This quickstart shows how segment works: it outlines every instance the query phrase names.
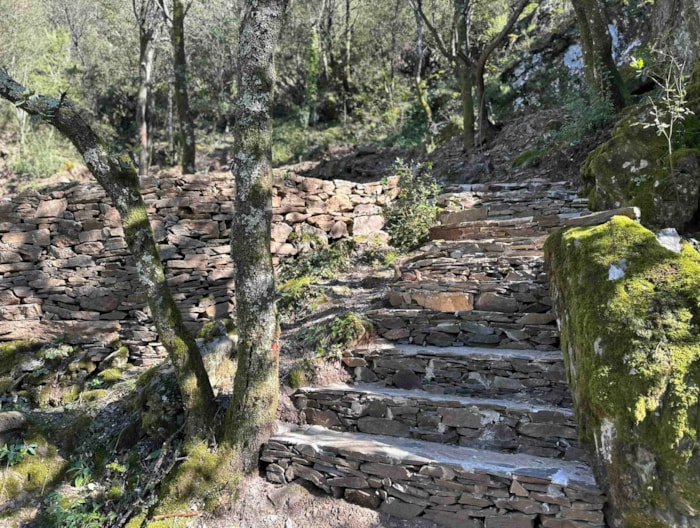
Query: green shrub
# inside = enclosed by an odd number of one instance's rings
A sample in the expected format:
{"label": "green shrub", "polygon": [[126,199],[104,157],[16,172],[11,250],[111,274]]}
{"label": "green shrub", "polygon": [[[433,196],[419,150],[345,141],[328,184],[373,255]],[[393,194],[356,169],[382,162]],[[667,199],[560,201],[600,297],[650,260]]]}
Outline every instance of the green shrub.
{"label": "green shrub", "polygon": [[436,223],[439,210],[432,200],[440,190],[431,173],[431,167],[420,164],[409,166],[402,159],[397,159],[395,166],[395,171],[399,178],[400,193],[396,201],[385,209],[384,215],[387,221],[386,229],[391,237],[391,244],[398,249],[405,251],[409,251],[418,247],[429,238],[429,229]]}
{"label": "green shrub", "polygon": [[374,333],[374,328],[371,322],[363,316],[353,312],[349,312],[344,315],[318,324],[308,329],[304,338],[305,347],[312,349],[320,356],[339,356],[342,351],[370,338]]}

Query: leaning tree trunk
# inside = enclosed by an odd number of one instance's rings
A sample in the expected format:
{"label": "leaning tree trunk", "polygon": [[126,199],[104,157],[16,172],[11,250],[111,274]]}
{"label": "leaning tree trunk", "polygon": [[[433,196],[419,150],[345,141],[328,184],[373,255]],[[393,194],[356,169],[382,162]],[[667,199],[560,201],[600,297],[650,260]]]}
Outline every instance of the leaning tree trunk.
{"label": "leaning tree trunk", "polygon": [[234,148],[232,167],[236,191],[231,244],[233,261],[235,265],[236,317],[239,336],[237,369],[232,400],[226,415],[224,440],[237,452],[244,471],[248,472],[257,467],[259,446],[272,433],[276,416],[279,386],[278,375],[279,351],[274,278],[270,249],[272,208],[271,204],[272,188],[271,151],[272,143],[271,106],[274,83],[274,52],[288,0],[247,0],[239,41],[238,91],[235,108]]}
{"label": "leaning tree trunk", "polygon": [[172,40],[174,64],[175,98],[179,120],[182,149],[181,160],[183,174],[193,174],[195,170],[195,145],[194,124],[190,110],[188,93],[187,64],[185,50],[185,39],[184,28],[185,8],[182,0],[173,0],[172,33]]}
{"label": "leaning tree trunk", "polygon": [[95,134],[74,105],[66,101],[37,95],[11,79],[6,72],[0,70],[0,96],[26,112],[43,120],[57,129],[74,144],[91,172],[110,198],[121,217],[127,245],[135,261],[139,281],[145,289],[151,314],[161,342],[166,349],[173,364],[186,413],[186,434],[192,438],[204,438],[210,435],[216,410],[213,392],[196,343],[183,324],[182,317],[167,284],[147,214],[147,209],[140,192],[139,177],[128,156],[111,154],[105,142]]}
{"label": "leaning tree trunk", "polygon": [[599,94],[609,99],[616,109],[621,109],[626,105],[629,98],[629,94],[612,57],[612,41],[603,12],[598,0],[572,0],[581,35],[585,74],[590,94]]}

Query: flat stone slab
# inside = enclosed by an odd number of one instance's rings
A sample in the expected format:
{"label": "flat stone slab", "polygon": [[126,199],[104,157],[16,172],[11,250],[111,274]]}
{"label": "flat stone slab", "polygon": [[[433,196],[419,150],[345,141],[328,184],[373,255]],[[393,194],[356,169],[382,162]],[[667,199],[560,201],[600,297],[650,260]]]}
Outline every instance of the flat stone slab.
{"label": "flat stone slab", "polygon": [[[400,512],[405,518],[426,517],[447,526],[473,526],[481,528],[487,519],[501,519],[487,522],[489,526],[521,526],[525,514],[536,526],[571,519],[571,513],[586,509],[588,522],[565,525],[576,527],[604,527],[602,510],[605,499],[595,482],[589,467],[582,463],[518,454],[506,454],[408,439],[346,432],[338,433],[319,427],[307,427],[294,431],[275,435],[264,448],[261,460],[266,463],[266,474],[271,481],[283,483],[301,478],[336,496],[363,496],[364,504],[395,515]],[[368,486],[358,491],[354,486],[361,486],[366,481]],[[334,483],[346,483],[348,487],[335,486]],[[360,478],[340,480],[351,476]]]}

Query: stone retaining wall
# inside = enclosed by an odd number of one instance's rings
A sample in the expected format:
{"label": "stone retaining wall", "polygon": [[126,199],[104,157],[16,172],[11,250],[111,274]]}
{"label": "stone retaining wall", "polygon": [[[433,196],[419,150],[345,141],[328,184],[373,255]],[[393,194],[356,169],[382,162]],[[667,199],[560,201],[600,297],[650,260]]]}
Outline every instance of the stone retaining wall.
{"label": "stone retaining wall", "polygon": [[[94,183],[45,194],[30,190],[0,199],[0,341],[33,337],[51,338],[64,334],[70,343],[82,343],[98,359],[111,352],[110,343],[119,338],[137,358],[159,357],[163,352],[149,317],[144,294],[138,283],[133,262],[127,250],[119,216],[101,188]],[[207,320],[227,315],[232,310],[233,270],[229,253],[230,219],[233,212],[233,192],[229,173],[178,176],[166,173],[143,181],[142,192],[149,207],[149,214],[169,282],[188,326],[195,331]],[[398,193],[397,180],[392,177],[386,185],[378,183],[358,184],[341,180],[325,181],[289,173],[276,179],[273,196],[273,224],[271,248],[276,259],[307,250],[314,243],[352,236],[384,237],[382,207]]]}

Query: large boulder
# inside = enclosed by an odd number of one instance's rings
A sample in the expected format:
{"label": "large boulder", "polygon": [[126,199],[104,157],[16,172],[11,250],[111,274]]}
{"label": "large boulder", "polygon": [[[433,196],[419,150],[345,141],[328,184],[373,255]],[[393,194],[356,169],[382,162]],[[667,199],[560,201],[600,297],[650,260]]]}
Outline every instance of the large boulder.
{"label": "large boulder", "polygon": [[632,220],[618,216],[600,226],[565,229],[554,234],[545,245],[547,269],[561,329],[561,341],[580,429],[581,443],[587,450],[599,481],[605,488],[612,506],[610,526],[626,528],[700,526],[700,254],[685,243],[677,253],[662,246],[654,234]]}
{"label": "large boulder", "polygon": [[645,126],[653,122],[652,107],[648,102],[628,108],[613,129],[611,139],[594,150],[583,165],[581,173],[589,199],[589,207],[593,210],[603,210],[626,206],[637,206],[642,210],[642,224],[653,229],[672,227],[682,231],[696,216],[700,198],[700,128],[700,60],[688,85],[688,106],[697,114],[687,117],[683,123],[675,122],[676,132],[671,156],[664,136],[657,133],[657,126]]}

